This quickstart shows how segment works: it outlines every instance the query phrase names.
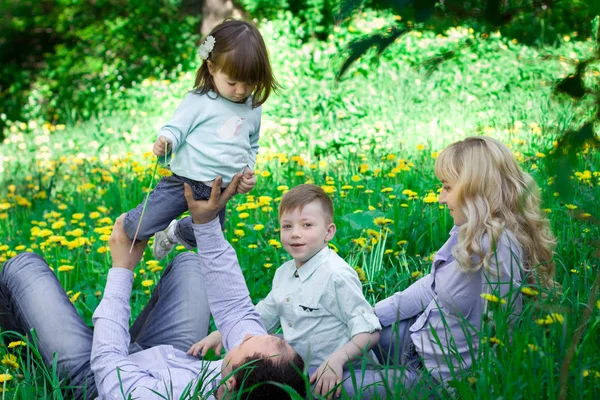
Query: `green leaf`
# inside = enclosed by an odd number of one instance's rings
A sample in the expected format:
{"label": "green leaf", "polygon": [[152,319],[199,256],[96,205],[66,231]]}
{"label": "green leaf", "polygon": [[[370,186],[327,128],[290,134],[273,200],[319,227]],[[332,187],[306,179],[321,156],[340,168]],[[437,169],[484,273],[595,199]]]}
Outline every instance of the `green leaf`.
{"label": "green leaf", "polygon": [[375,218],[384,216],[384,213],[378,210],[364,212],[347,214],[340,219],[348,224],[351,230],[356,231],[361,231],[364,229],[373,228],[374,220]]}

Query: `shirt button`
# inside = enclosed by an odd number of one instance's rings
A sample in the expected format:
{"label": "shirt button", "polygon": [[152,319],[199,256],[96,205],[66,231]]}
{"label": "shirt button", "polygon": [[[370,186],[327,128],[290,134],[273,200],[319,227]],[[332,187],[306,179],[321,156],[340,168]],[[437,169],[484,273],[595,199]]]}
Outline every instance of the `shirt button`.
{"label": "shirt button", "polygon": [[285,300],[287,301],[285,302],[289,302],[290,300],[290,299],[288,296]]}
{"label": "shirt button", "polygon": [[288,324],[289,327],[292,327],[292,323],[290,321]]}
{"label": "shirt button", "polygon": [[168,357],[169,359],[173,359],[175,357],[171,354],[169,354]]}
{"label": "shirt button", "polygon": [[363,308],[360,310],[363,315],[365,313],[365,309]]}

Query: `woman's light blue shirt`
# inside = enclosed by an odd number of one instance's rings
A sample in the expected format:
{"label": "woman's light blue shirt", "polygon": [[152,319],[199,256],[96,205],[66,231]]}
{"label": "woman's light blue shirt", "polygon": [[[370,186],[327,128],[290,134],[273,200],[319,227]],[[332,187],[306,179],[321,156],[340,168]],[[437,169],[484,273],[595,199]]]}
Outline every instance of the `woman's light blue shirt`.
{"label": "woman's light blue shirt", "polygon": [[[458,241],[459,227],[455,225],[450,232],[450,238],[435,255],[431,272],[407,288],[376,304],[375,311],[383,326],[388,326],[397,321],[413,317],[419,315],[415,323],[410,327],[411,337],[417,351],[424,360],[425,367],[443,381],[452,377],[452,368],[456,374],[470,367],[479,342],[478,334],[483,315],[489,303],[480,294],[488,293],[504,299],[510,307],[513,315],[519,314],[522,307],[522,301],[519,290],[521,285],[521,266],[523,262],[522,248],[517,242],[512,233],[506,230],[502,233],[491,261],[493,274],[482,268],[476,273],[466,273],[461,270],[451,251]],[[483,241],[484,253],[490,246],[490,242],[485,235]]]}

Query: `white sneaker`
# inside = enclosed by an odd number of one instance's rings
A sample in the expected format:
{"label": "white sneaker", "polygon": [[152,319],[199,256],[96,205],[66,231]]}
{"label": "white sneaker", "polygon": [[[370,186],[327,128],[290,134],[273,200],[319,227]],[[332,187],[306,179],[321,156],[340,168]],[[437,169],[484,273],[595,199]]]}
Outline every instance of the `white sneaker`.
{"label": "white sneaker", "polygon": [[154,241],[152,249],[153,255],[155,259],[159,260],[163,259],[166,255],[170,253],[173,248],[178,242],[175,236],[175,228],[177,223],[174,219],[164,231],[157,232],[154,237]]}

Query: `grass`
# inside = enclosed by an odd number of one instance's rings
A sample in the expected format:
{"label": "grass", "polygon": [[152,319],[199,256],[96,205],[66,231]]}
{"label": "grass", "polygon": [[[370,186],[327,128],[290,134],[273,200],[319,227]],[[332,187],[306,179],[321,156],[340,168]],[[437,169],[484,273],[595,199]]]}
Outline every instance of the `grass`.
{"label": "grass", "polygon": [[[277,202],[286,189],[308,181],[323,186],[334,201],[338,231],[331,245],[359,271],[367,299],[373,303],[403,289],[428,272],[433,254],[444,242],[453,223],[446,210],[435,202],[440,185],[432,172],[436,154],[446,145],[467,135],[486,134],[509,144],[524,169],[532,174],[543,191],[543,205],[559,242],[556,252],[557,276],[562,292],[556,303],[530,297],[510,341],[506,325],[495,315],[480,333],[487,340],[476,350],[480,356],[467,376],[451,381],[451,393],[457,398],[555,398],[560,390],[560,369],[576,330],[582,328],[568,371],[566,398],[597,398],[600,392],[600,302],[587,305],[598,270],[598,199],[600,195],[600,156],[592,149],[581,149],[572,173],[572,191],[559,194],[547,169],[557,135],[589,113],[552,94],[551,83],[570,72],[573,66],[557,59],[542,60],[547,55],[583,58],[592,43],[584,41],[563,43],[559,48],[530,48],[494,35],[484,41],[467,28],[455,28],[442,37],[416,32],[398,41],[377,61],[368,56],[359,61],[339,83],[334,80],[340,52],[351,39],[384,23],[387,17],[370,13],[334,31],[326,42],[299,43],[296,36],[297,23],[284,16],[275,21],[263,23],[261,28],[270,50],[276,74],[284,89],[264,105],[256,188],[248,195],[234,197],[228,206],[226,234],[236,250],[254,300],[267,295],[275,269],[288,258],[278,241]],[[193,82],[193,71],[176,71],[142,81],[103,109],[102,118],[72,126],[53,125],[37,119],[11,123],[0,161],[0,263],[22,251],[35,251],[46,258],[87,324],[101,297],[110,260],[106,243],[115,218],[141,202],[151,179],[154,160],[149,152],[158,127],[164,123]],[[2,398],[59,398],[54,388],[62,386],[54,371],[35,362],[35,346],[0,348],[4,375]],[[170,258],[157,263],[149,249],[136,271],[132,301],[132,316],[139,314]],[[422,65],[425,59],[470,38],[478,44],[431,72]],[[18,367],[5,360],[14,354]],[[586,323],[583,310],[591,314]]]}

